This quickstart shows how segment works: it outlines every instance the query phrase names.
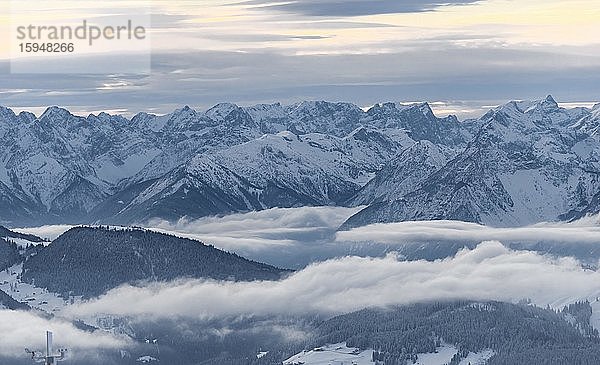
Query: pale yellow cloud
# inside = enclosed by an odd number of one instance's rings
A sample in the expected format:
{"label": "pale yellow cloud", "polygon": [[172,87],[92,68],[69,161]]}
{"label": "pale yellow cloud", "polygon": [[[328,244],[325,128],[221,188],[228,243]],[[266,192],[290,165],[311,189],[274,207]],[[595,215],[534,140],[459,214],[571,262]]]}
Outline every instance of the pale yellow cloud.
{"label": "pale yellow cloud", "polygon": [[[434,41],[464,47],[557,46],[585,46],[599,43],[597,37],[600,32],[600,0],[488,0],[466,5],[441,7],[435,11],[426,12],[343,17],[316,18],[303,15],[275,12],[272,8],[239,4],[239,0],[193,0],[179,1],[153,0],[152,5],[154,13],[173,18],[171,23],[158,23],[153,31],[153,51],[206,49],[213,50],[276,49],[293,54],[382,53],[401,51],[403,47],[429,46]],[[47,16],[60,19],[71,20],[115,12],[149,2],[129,0],[115,2],[58,0],[54,1],[31,0],[31,13],[12,14],[17,21],[41,21]],[[9,18],[3,10],[0,14],[0,32],[7,34]],[[379,25],[375,27],[350,25],[346,27],[339,25],[343,22]],[[0,44],[0,57],[7,54],[6,41]],[[414,44],[423,40],[430,43]]]}

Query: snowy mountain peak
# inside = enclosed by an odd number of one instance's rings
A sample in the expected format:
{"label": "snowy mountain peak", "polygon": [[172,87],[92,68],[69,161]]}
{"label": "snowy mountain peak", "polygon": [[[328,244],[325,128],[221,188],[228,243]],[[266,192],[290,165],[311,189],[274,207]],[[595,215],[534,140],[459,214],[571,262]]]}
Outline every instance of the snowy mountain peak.
{"label": "snowy mountain peak", "polygon": [[554,111],[560,109],[559,105],[551,95],[548,95],[544,100],[538,103],[538,105],[542,107],[545,111]]}
{"label": "snowy mountain peak", "polygon": [[67,109],[56,106],[50,106],[52,107],[48,107],[40,117],[39,120],[46,119],[55,120],[68,119],[73,116]]}
{"label": "snowy mountain peak", "polygon": [[13,110],[9,108],[1,106],[0,107],[0,123],[5,122],[10,122],[15,120],[16,116]]}
{"label": "snowy mountain peak", "polygon": [[514,101],[514,100],[500,106],[497,108],[493,110],[497,110],[501,111],[503,110],[510,111],[516,111],[522,113],[523,111],[531,106],[531,102],[529,101]]}
{"label": "snowy mountain peak", "polygon": [[25,111],[21,111],[18,115],[18,119],[21,121],[24,121],[25,123],[29,123],[34,121],[38,118],[33,113]]}
{"label": "snowy mountain peak", "polygon": [[281,113],[283,110],[281,103],[277,102],[278,103],[266,104],[259,104],[252,106],[248,107],[244,107],[243,109],[249,112],[251,111],[256,112],[274,112]]}
{"label": "snowy mountain peak", "polygon": [[13,110],[7,107],[3,106],[0,105],[0,115],[4,114],[5,113],[13,113],[11,114],[15,115]]}
{"label": "snowy mountain peak", "polygon": [[270,122],[276,120],[282,121],[288,117],[288,115],[280,103],[274,103],[272,104],[259,104],[252,106],[243,108],[245,112],[249,114],[252,118],[254,120],[259,123]]}
{"label": "snowy mountain peak", "polygon": [[341,108],[348,108],[352,109],[359,108],[355,105],[350,103],[340,102],[332,102],[321,100],[306,100],[308,101],[303,101],[294,105],[296,109],[305,110],[319,110],[317,109],[325,110]]}
{"label": "snowy mountain peak", "polygon": [[435,117],[435,115],[429,104],[430,103],[424,102],[419,105],[419,108],[424,115],[428,117]]}
{"label": "snowy mountain peak", "polygon": [[553,97],[553,96],[549,94],[545,99],[545,102],[552,104],[557,105],[557,103]]}
{"label": "snowy mountain peak", "polygon": [[194,114],[197,112],[189,106],[187,105],[186,104],[183,108],[177,109],[172,113],[175,115],[185,115]]}
{"label": "snowy mountain peak", "polygon": [[219,103],[214,106],[205,112],[205,115],[212,119],[217,120],[221,120],[227,118],[232,112],[242,110],[238,105],[231,103]]}
{"label": "snowy mountain peak", "polygon": [[367,115],[382,115],[399,116],[403,115],[405,116],[409,115],[413,113],[419,113],[426,117],[427,119],[434,120],[438,119],[433,111],[430,106],[428,102],[406,104],[397,102],[388,102],[381,104],[376,104],[367,111]]}
{"label": "snowy mountain peak", "polygon": [[[49,107],[39,120],[29,113],[15,115],[9,108],[0,108],[0,199],[7,202],[0,211],[0,220],[13,224],[16,220],[48,223],[49,212],[55,223],[100,221],[112,218],[114,223],[137,222],[156,217],[175,220],[183,216],[201,216],[268,207],[351,203],[371,204],[406,198],[406,202],[391,205],[360,221],[436,217],[494,221],[495,215],[503,215],[502,225],[532,217],[529,221],[554,218],[572,209],[581,211],[600,187],[591,171],[600,171],[599,123],[600,108],[563,109],[550,97],[536,101],[514,101],[497,108],[479,119],[461,123],[454,117],[437,118],[428,103],[399,104],[393,103],[377,104],[366,112],[354,104],[322,101],[309,101],[287,106],[276,103],[243,107],[230,103],[217,104],[206,112],[198,112],[187,106],[165,115],[138,114],[130,120],[105,113],[78,118],[60,107]],[[539,194],[539,204],[526,200],[530,194]],[[535,192],[528,188],[532,180],[537,183]]]}
{"label": "snowy mountain peak", "polygon": [[306,120],[312,118],[332,118],[337,119],[341,118],[346,119],[357,119],[364,112],[357,106],[352,103],[320,101],[304,101],[299,103],[291,105],[287,109],[292,119]]}

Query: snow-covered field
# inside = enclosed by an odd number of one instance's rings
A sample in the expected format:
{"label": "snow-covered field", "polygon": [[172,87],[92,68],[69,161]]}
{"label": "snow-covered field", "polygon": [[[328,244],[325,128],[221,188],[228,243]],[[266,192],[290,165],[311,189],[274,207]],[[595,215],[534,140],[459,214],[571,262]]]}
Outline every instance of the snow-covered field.
{"label": "snow-covered field", "polygon": [[41,288],[25,283],[21,282],[20,277],[22,270],[22,264],[18,264],[0,272],[0,290],[2,290],[19,302],[24,302],[28,304],[32,307],[50,313],[59,311],[67,305],[67,302],[60,297],[56,293],[48,292],[46,288]]}
{"label": "snow-covered field", "polygon": [[307,365],[366,365],[373,364],[372,359],[373,350],[366,350],[361,352],[358,348],[348,348],[345,343],[339,343],[321,347],[308,351],[301,352],[291,357],[283,362],[284,365],[302,364]]}
{"label": "snow-covered field", "polygon": [[[301,352],[291,357],[283,362],[284,365],[355,365],[370,365],[375,363],[372,360],[373,350],[360,351],[359,349],[347,347],[346,342],[324,346],[308,351]],[[435,353],[426,353],[418,354],[418,358],[415,365],[444,365],[449,363],[453,357],[458,351],[455,346],[445,344],[438,348]],[[488,349],[477,353],[470,353],[465,359],[461,360],[460,365],[483,365],[494,355],[494,351]]]}
{"label": "snow-covered field", "polygon": [[437,352],[433,353],[426,353],[418,354],[417,363],[416,361],[415,365],[443,365],[449,363],[452,358],[458,351],[454,346],[450,345],[444,345],[436,349]]}
{"label": "snow-covered field", "polygon": [[460,364],[458,365],[482,365],[486,363],[495,353],[493,350],[489,349],[476,353],[469,353],[469,354],[465,359],[461,360]]}
{"label": "snow-covered field", "polygon": [[[457,348],[454,346],[446,344],[438,348],[436,353],[419,354],[418,359],[415,365],[444,365],[449,363],[454,355],[458,352]],[[475,353],[471,352],[465,358],[460,361],[459,365],[483,365],[496,353],[492,350],[488,349]]]}

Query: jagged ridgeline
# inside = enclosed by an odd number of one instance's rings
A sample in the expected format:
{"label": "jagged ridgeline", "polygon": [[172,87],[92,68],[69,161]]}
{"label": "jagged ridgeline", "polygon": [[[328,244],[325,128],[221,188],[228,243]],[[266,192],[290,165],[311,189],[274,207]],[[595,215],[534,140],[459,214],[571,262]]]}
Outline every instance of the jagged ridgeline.
{"label": "jagged ridgeline", "polygon": [[592,311],[589,303],[585,302],[575,304],[560,312],[528,305],[497,302],[480,302],[459,301],[446,303],[425,303],[385,309],[367,309],[333,318],[321,324],[315,331],[314,339],[305,345],[309,349],[329,343],[347,342],[347,346],[376,350],[375,358],[385,364],[410,364],[415,362],[418,353],[434,353],[437,348],[445,343],[457,348],[457,354],[449,364],[456,365],[470,353],[492,350],[496,354],[485,363],[491,365],[527,364],[531,365],[554,364],[597,364],[600,357],[600,341],[597,331],[592,329],[589,323]]}
{"label": "jagged ridgeline", "polygon": [[225,252],[197,241],[139,229],[121,229],[78,227],[64,233],[36,255],[28,259],[24,264],[23,280],[64,295],[82,295],[87,297],[99,295],[110,289],[125,283],[133,283],[144,280],[157,281],[168,281],[180,278],[206,278],[222,280],[248,281],[257,280],[277,280],[289,272],[275,267],[245,259],[235,254]]}
{"label": "jagged ridgeline", "polygon": [[162,116],[140,113],[130,119],[104,113],[80,118],[61,108],[49,107],[40,117],[24,112],[16,115],[12,110],[0,107],[0,161],[0,222],[10,226],[57,223],[103,223],[131,225],[157,218],[172,220],[282,207],[326,205],[370,206],[347,222],[345,228],[372,223],[410,220],[457,219],[495,225],[511,226],[561,219],[572,219],[600,211],[600,141],[598,133],[600,107],[564,109],[551,96],[541,100],[513,102],[495,108],[478,119],[459,121],[455,116],[437,117],[427,103],[407,105],[392,103],[377,104],[367,111],[348,103],[304,102],[288,106],[277,104],[242,107],[231,104],[221,104],[202,112],[186,107]]}

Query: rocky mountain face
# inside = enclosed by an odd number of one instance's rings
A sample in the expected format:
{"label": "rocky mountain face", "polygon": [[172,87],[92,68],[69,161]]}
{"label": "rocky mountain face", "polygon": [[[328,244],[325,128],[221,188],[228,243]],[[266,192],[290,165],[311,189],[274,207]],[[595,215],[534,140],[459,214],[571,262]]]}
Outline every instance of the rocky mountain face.
{"label": "rocky mountain face", "polygon": [[392,103],[378,104],[366,111],[349,103],[304,102],[288,106],[277,104],[242,107],[232,104],[219,104],[202,113],[186,107],[162,116],[140,113],[130,119],[106,114],[77,117],[64,109],[51,107],[38,117],[26,112],[17,115],[9,108],[0,109],[0,223],[13,226],[22,224],[107,222],[127,224],[143,222],[153,218],[175,219],[279,207],[314,205],[332,205],[369,206],[349,220],[344,227],[412,219],[458,219],[498,225],[519,225],[545,220],[570,219],[600,210],[598,129],[600,107],[563,109],[550,97],[540,101],[507,103],[474,120],[460,121],[453,117],[437,118],[427,103],[407,105]]}
{"label": "rocky mountain face", "polygon": [[[355,204],[373,203],[347,221],[342,228],[348,228],[374,223],[413,220],[430,220],[449,219],[475,222],[498,226],[515,226],[544,221],[577,217],[589,210],[600,187],[598,177],[598,138],[580,127],[584,122],[591,125],[592,112],[585,109],[564,110],[551,98],[536,102],[512,102],[491,111],[479,119],[468,123],[478,131],[468,145],[451,159],[433,148],[412,148],[399,155],[399,160],[389,164],[357,194]],[[416,150],[417,157],[410,156]]]}

